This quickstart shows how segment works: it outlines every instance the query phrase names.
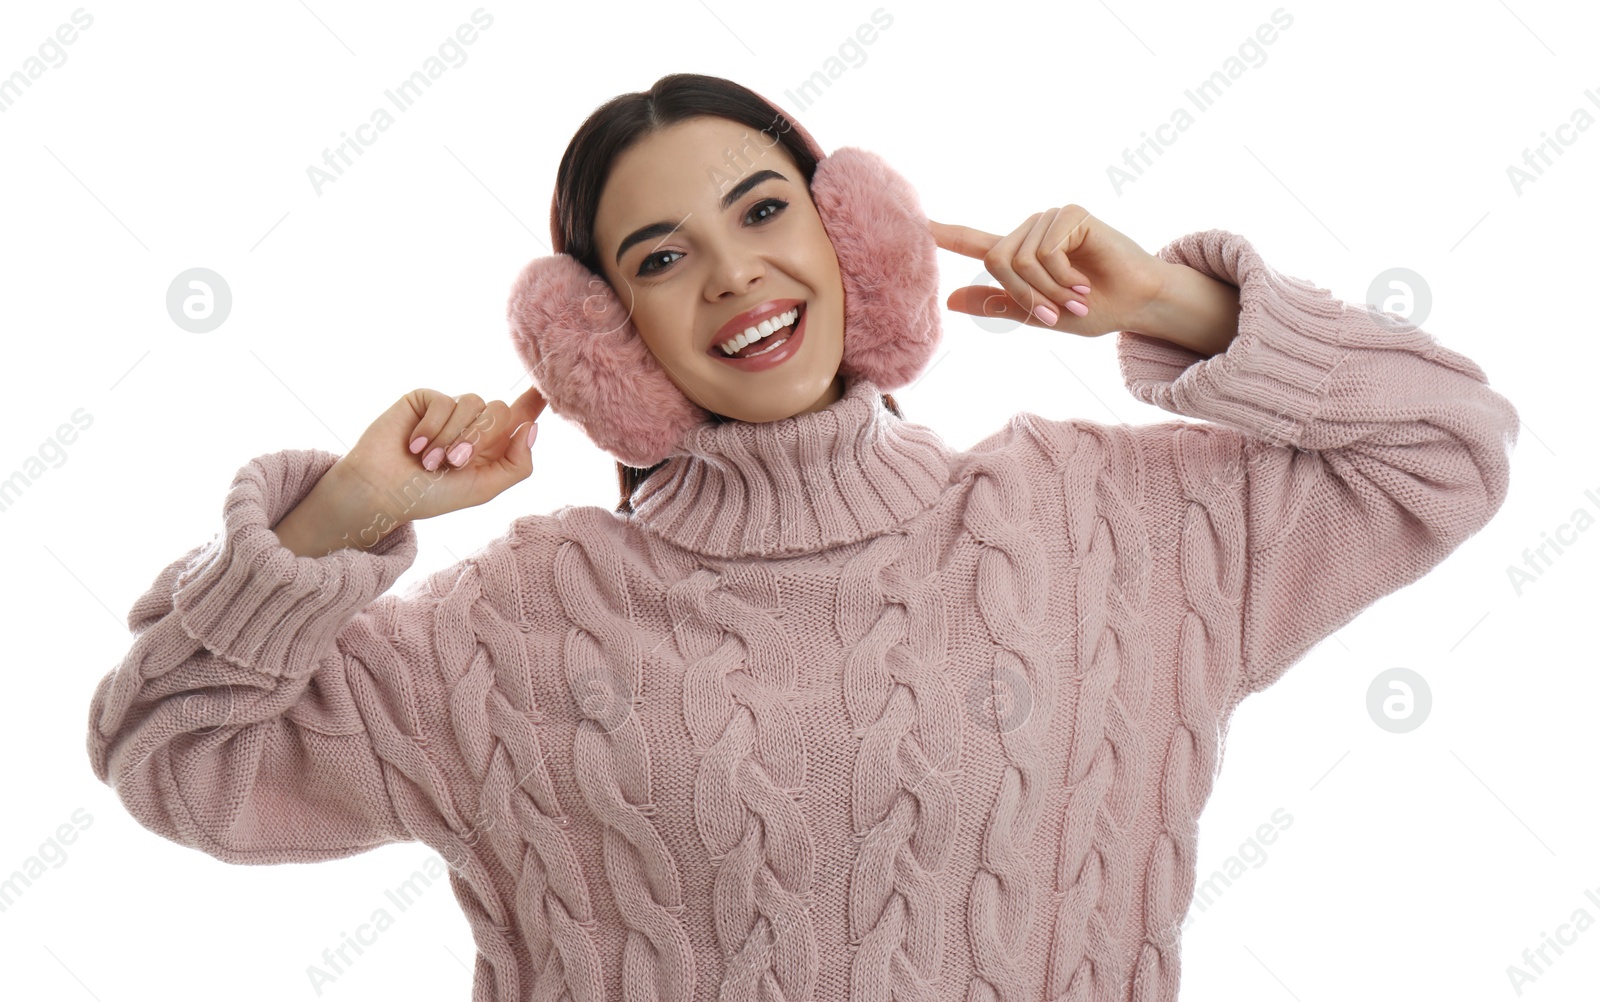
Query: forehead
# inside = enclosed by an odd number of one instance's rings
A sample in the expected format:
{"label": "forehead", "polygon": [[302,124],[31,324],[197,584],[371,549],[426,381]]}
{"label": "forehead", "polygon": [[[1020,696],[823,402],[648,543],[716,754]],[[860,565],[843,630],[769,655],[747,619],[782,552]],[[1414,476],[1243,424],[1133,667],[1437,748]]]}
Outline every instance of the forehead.
{"label": "forehead", "polygon": [[718,200],[738,179],[761,169],[777,170],[795,182],[799,180],[797,167],[777,139],[777,135],[723,118],[699,117],[672,125],[641,138],[616,158],[597,207],[596,230],[609,243],[621,238],[624,232],[658,220],[675,221],[691,213],[719,214]]}

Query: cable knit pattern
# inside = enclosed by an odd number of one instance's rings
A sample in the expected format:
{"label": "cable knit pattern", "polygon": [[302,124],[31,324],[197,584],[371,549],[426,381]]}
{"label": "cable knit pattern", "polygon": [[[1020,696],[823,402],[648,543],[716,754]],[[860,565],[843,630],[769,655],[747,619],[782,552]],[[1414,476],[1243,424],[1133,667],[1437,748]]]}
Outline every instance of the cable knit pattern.
{"label": "cable knit pattern", "polygon": [[[477,893],[470,909],[490,917],[489,948],[480,947],[480,963],[491,967],[490,978],[510,997],[556,998],[565,993],[574,998],[604,998],[600,962],[592,931],[595,920],[588,889],[574,847],[569,818],[559,801],[547,765],[541,725],[548,719],[527,683],[534,667],[523,652],[520,623],[503,615],[484,595],[480,567],[474,563],[434,607],[434,629],[441,665],[450,666],[444,679],[456,743],[476,789],[480,813],[466,837],[470,846],[482,838],[490,849],[468,858],[482,865],[464,868],[466,880]],[[509,549],[486,557],[503,563],[498,570],[516,573]],[[528,962],[522,964],[516,948],[519,934],[527,943]],[[514,883],[509,900],[503,899],[496,887]]]}
{"label": "cable knit pattern", "polygon": [[1075,653],[1068,661],[1080,677],[1062,781],[1068,789],[1055,875],[1058,898],[1047,983],[1050,998],[1097,1000],[1122,998],[1127,976],[1122,930],[1137,876],[1130,829],[1145,786],[1139,779],[1146,774],[1152,662],[1146,612],[1149,590],[1146,530],[1139,515],[1139,463],[1126,429],[1092,427],[1081,430],[1063,473],[1068,495],[1090,494],[1096,503],[1068,509],[1067,535],[1078,573]]}
{"label": "cable knit pattern", "polygon": [[666,604],[684,662],[682,715],[701,757],[694,781],[695,816],[708,858],[718,867],[712,891],[717,936],[722,948],[723,970],[719,999],[745,1000],[811,998],[819,966],[818,948],[808,912],[815,853],[811,832],[796,802],[807,783],[806,738],[794,709],[798,666],[775,612],[780,603],[778,584],[771,570],[759,564],[740,564],[719,572],[703,567],[672,585]]}
{"label": "cable knit pattern", "polygon": [[[1178,571],[1183,599],[1177,637],[1176,724],[1160,757],[1160,817],[1165,821],[1144,873],[1146,919],[1134,979],[1133,999],[1163,999],[1175,996],[1179,975],[1180,924],[1194,890],[1199,835],[1197,819],[1210,793],[1220,762],[1221,730],[1229,691],[1233,687],[1239,638],[1237,611],[1241,597],[1245,523],[1237,495],[1208,475],[1233,459],[1226,445],[1201,425],[1175,429],[1170,440],[1179,495]],[[1144,604],[1115,601],[1126,591],[1116,588],[1110,607],[1132,608]]]}
{"label": "cable knit pattern", "polygon": [[629,932],[622,954],[622,977],[630,989],[629,998],[643,1002],[685,1002],[692,997],[696,964],[681,920],[683,892],[674,859],[651,819],[658,809],[653,801],[648,741],[636,702],[644,659],[643,637],[632,622],[632,603],[625,577],[626,553],[615,545],[596,508],[568,512],[572,537],[555,554],[555,591],[572,626],[565,637],[562,660],[570,693],[579,716],[573,742],[573,775],[591,812],[604,828],[605,875]]}
{"label": "cable knit pattern", "polygon": [[876,1002],[1170,1002],[1179,995],[1181,926],[1196,884],[1198,819],[1213,788],[1232,711],[1374,601],[1418,579],[1492,518],[1506,496],[1518,415],[1470,359],[1268,267],[1243,237],[1216,229],[1180,237],[1159,254],[1241,288],[1239,335],[1210,359],[1136,331],[1118,334],[1117,357],[1128,392],[1180,419],[1130,427],[1018,414],[988,439],[957,453],[927,427],[893,417],[870,380],[854,379],[831,407],[779,421],[698,426],[636,494],[632,518],[589,506],[524,517],[467,559],[388,594],[417,553],[415,527],[402,525],[375,548],[296,558],[271,531],[337,459],[316,449],[270,452],[241,467],[224,501],[222,532],[163,569],[129,613],[132,646],[92,693],[87,744],[92,768],[142,824],[163,837],[239,864],[327,861],[393,842],[422,841],[442,857],[477,944],[475,1002],[705,1002],[846,999]]}
{"label": "cable knit pattern", "polygon": [[958,802],[949,775],[959,764],[962,724],[958,694],[942,668],[948,655],[948,631],[943,598],[933,579],[941,553],[928,544],[934,541],[891,532],[869,541],[841,570],[833,620],[844,649],[842,688],[858,744],[852,776],[851,818],[858,847],[850,883],[851,998],[860,1000],[933,999],[942,961],[944,896],[934,873],[944,869],[959,830]]}
{"label": "cable knit pattern", "polygon": [[[974,975],[966,997],[971,1002],[1024,1002],[1029,996],[1027,945],[1037,912],[1044,911],[1028,855],[1041,813],[1048,773],[1044,742],[1056,708],[1059,672],[1048,656],[1042,624],[1053,575],[1040,541],[1028,531],[1032,493],[1017,454],[1007,451],[976,451],[962,457],[952,470],[954,476],[970,477],[962,525],[984,548],[976,556],[974,598],[993,650],[989,702],[975,722],[995,733],[1005,763],[985,827],[978,867],[967,898]],[[1011,701],[1017,690],[1027,695],[1025,709]]]}

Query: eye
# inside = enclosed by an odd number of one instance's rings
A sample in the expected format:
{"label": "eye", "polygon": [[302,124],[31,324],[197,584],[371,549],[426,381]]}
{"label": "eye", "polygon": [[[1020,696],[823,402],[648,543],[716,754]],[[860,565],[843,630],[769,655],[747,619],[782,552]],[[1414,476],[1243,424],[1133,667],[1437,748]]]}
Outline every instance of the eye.
{"label": "eye", "polygon": [[773,212],[758,221],[763,223],[781,213],[789,205],[787,201],[775,197],[766,199],[756,204],[747,215],[747,219],[758,210],[769,206],[774,208]]}
{"label": "eye", "polygon": [[642,260],[637,274],[642,276],[661,269],[658,267],[651,267],[652,264],[662,257],[668,255],[677,254],[681,256],[680,252],[672,251],[662,251],[648,256]]}

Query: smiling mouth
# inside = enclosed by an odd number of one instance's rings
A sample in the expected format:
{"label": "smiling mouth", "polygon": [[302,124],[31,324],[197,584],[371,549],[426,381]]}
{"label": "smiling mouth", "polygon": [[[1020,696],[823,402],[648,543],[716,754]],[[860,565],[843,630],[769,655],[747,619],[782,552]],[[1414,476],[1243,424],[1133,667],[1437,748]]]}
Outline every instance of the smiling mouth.
{"label": "smiling mouth", "polygon": [[[792,313],[794,318],[784,327],[775,329],[765,335],[743,344],[735,352],[725,352],[720,344],[711,346],[709,352],[713,357],[744,358],[754,357],[776,349],[784,343],[793,335],[805,310],[805,304],[802,303],[781,315]],[[737,338],[725,343],[738,343]]]}

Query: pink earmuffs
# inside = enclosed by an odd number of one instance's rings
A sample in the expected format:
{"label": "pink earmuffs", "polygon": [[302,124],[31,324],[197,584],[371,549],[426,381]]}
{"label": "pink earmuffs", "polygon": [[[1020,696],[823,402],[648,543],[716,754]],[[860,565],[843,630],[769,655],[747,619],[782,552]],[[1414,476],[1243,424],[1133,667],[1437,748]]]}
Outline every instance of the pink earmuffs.
{"label": "pink earmuffs", "polygon": [[[629,466],[646,468],[672,455],[687,430],[715,419],[678,389],[635,330],[626,307],[605,279],[560,250],[561,240],[552,221],[552,237],[559,252],[528,263],[515,280],[506,310],[514,349],[556,414],[577,423],[598,446]],[[931,358],[941,336],[936,245],[913,187],[876,154],[846,146],[824,157],[803,128],[801,135],[819,158],[809,191],[838,258],[844,291],[844,344],[840,371],[847,379],[866,378],[885,391],[908,384]]]}

